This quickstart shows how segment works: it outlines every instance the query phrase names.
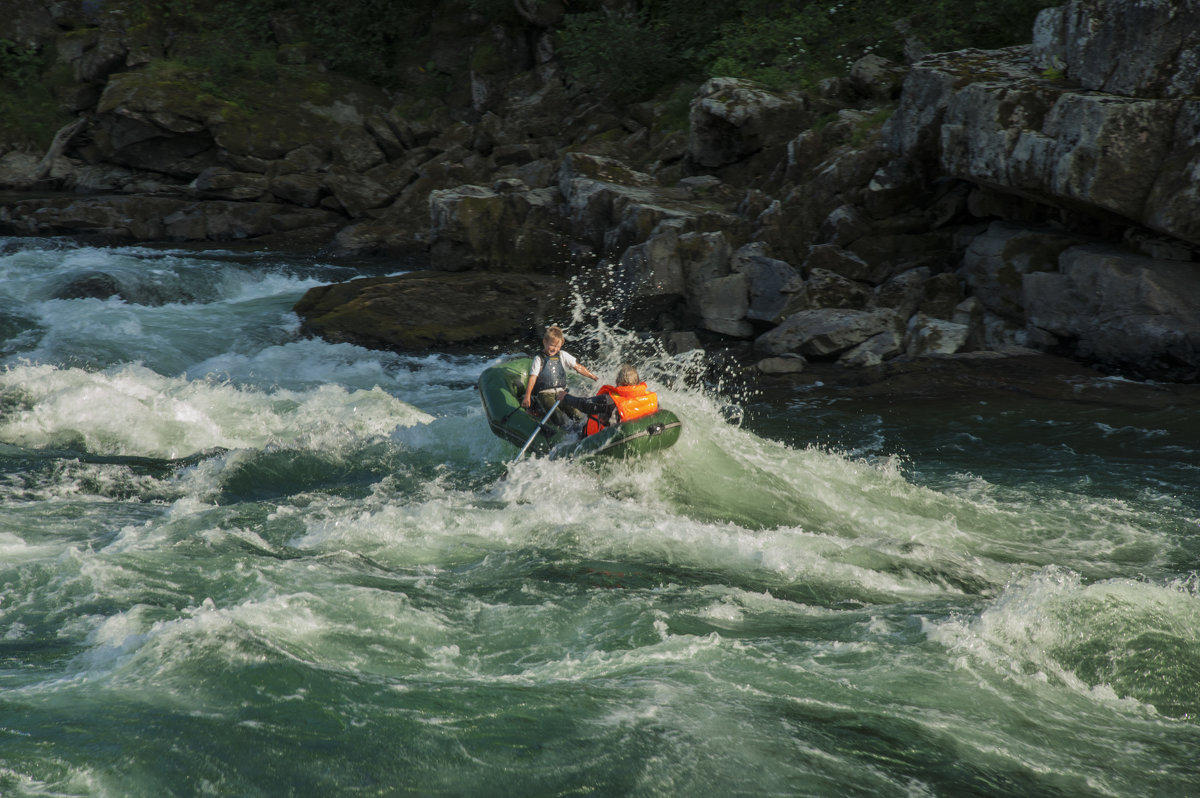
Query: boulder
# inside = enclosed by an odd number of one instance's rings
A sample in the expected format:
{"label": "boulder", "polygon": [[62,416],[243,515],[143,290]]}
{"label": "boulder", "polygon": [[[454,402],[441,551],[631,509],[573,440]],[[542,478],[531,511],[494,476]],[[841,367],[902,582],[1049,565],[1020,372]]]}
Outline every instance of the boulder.
{"label": "boulder", "polygon": [[1200,100],[1133,97],[1072,89],[1069,84],[1044,80],[1027,47],[995,51],[970,50],[930,57],[912,68],[896,112],[885,125],[885,139],[892,150],[932,164],[939,172],[1051,206],[1086,212],[1098,218],[1119,217],[1194,243],[1200,243],[1200,222],[1182,208],[1195,207],[1196,183],[1185,176],[1200,169],[1200,136],[1194,123],[1200,119]]}
{"label": "boulder", "polygon": [[0,156],[0,189],[30,189],[35,183],[41,159],[31,154],[14,150]]}
{"label": "boulder", "polygon": [[480,273],[410,272],[399,276],[361,279],[310,289],[294,307],[306,332],[328,340],[396,351],[467,349],[483,350],[494,345],[521,345],[536,338],[547,324],[570,317],[568,303],[571,292],[566,279],[545,275]]}
{"label": "boulder", "polygon": [[[835,243],[850,249],[852,244],[874,232],[872,220],[858,208],[860,195],[880,166],[895,157],[878,141],[872,140],[859,146],[843,145],[824,151],[822,158],[809,165],[791,189],[757,217],[754,237],[767,243],[776,257],[795,263],[803,263],[813,244]],[[854,208],[848,215],[836,214],[840,229],[836,234],[830,229],[831,209]]]}
{"label": "boulder", "polygon": [[223,167],[210,167],[199,174],[188,186],[197,196],[210,199],[243,200],[256,200],[262,198],[267,192],[267,180],[263,175],[233,171]]}
{"label": "boulder", "polygon": [[748,294],[748,306],[744,317],[749,320],[775,324],[779,322],[793,303],[804,300],[806,296],[804,284],[799,272],[785,261],[771,258],[761,254],[761,246],[748,245],[735,252],[731,258],[730,271],[745,276]]}
{"label": "boulder", "polygon": [[849,80],[851,87],[862,96],[873,100],[886,102],[893,100],[899,95],[907,68],[875,54],[869,54],[859,59],[851,66]]}
{"label": "boulder", "polygon": [[926,267],[917,267],[900,273],[875,289],[873,303],[876,307],[893,309],[900,320],[905,321],[915,312],[925,297],[925,284],[930,276],[930,270]]}
{"label": "boulder", "polygon": [[898,356],[904,353],[904,347],[902,338],[896,330],[890,329],[872,336],[862,343],[852,348],[840,356],[837,362],[839,366],[854,368],[864,368],[871,367]]}
{"label": "boulder", "polygon": [[529,190],[518,180],[498,182],[494,187],[464,186],[431,192],[429,202],[431,220],[430,235],[430,263],[435,269],[453,271],[477,268],[504,271],[564,272],[570,264],[570,241],[559,232],[561,225],[557,210],[562,200],[556,188]]}
{"label": "boulder", "polygon": [[[565,199],[567,216],[573,234],[598,249],[604,248],[606,235],[613,228],[629,206],[653,208],[657,213],[643,215],[641,223],[648,226],[638,241],[644,240],[652,230],[670,212],[657,204],[658,196],[652,188],[657,183],[651,176],[637,171],[614,159],[575,153],[565,156],[559,169],[558,188]],[[638,242],[629,240],[625,246]]]}
{"label": "boulder", "polygon": [[868,304],[871,294],[870,287],[824,269],[815,268],[809,270],[809,277],[805,284],[806,295],[809,304],[815,307],[864,309]]}
{"label": "boulder", "polygon": [[872,264],[856,253],[846,250],[835,244],[819,244],[811,247],[805,262],[806,270],[820,269],[840,276],[846,279],[878,285],[886,279],[890,270],[890,265],[885,261]]}
{"label": "boulder", "polygon": [[969,332],[969,326],[944,319],[934,318],[918,312],[908,321],[903,342],[903,350],[911,357],[954,354],[966,344]]}
{"label": "boulder", "polygon": [[623,310],[634,307],[636,315],[654,317],[670,310],[685,300],[687,292],[679,250],[679,223],[666,222],[659,225],[645,242],[628,248],[618,260],[613,294],[617,307]]}
{"label": "boulder", "polygon": [[960,271],[971,291],[988,310],[1003,317],[1023,323],[1025,316],[1023,301],[1023,277],[1034,272],[1057,271],[1059,255],[1066,249],[1081,242],[1079,238],[1047,230],[1037,230],[1002,222],[993,222],[986,231],[972,239],[965,253]]}
{"label": "boulder", "polygon": [[1061,254],[1059,272],[1034,272],[1023,276],[1023,299],[1029,325],[1066,341],[1076,356],[1153,378],[1191,382],[1200,377],[1200,315],[1196,309],[1196,297],[1200,296],[1200,268],[1196,264],[1177,261],[1159,261],[1102,245],[1086,245],[1069,248]]}
{"label": "boulder", "polygon": [[384,207],[394,199],[398,192],[373,178],[346,166],[333,166],[324,176],[322,187],[335,199],[338,206],[353,218],[363,217],[369,210]]}
{"label": "boulder", "polygon": [[814,357],[826,357],[840,353],[860,344],[874,336],[897,328],[897,319],[893,311],[882,309],[873,311],[824,308],[801,311],[791,315],[779,326],[758,337],[754,343],[756,351],[769,355],[781,355],[792,352]]}
{"label": "boulder", "polygon": [[771,375],[785,375],[802,373],[807,363],[806,359],[801,355],[790,353],[783,355],[765,358],[758,361],[756,367],[761,373]]}
{"label": "boulder", "polygon": [[953,273],[945,272],[931,277],[923,286],[923,297],[917,308],[919,312],[931,317],[944,320],[951,320],[958,305],[965,299],[962,281],[959,276]]}
{"label": "boulder", "polygon": [[269,190],[274,196],[291,203],[305,207],[316,207],[325,195],[324,179],[320,175],[302,174],[283,174],[275,177],[269,181]]}
{"label": "boulder", "polygon": [[773,93],[760,88],[748,81],[719,77],[710,79],[699,88],[691,104],[688,154],[692,161],[704,167],[718,167],[738,162],[768,148],[781,147],[812,119],[806,98],[796,93]]}
{"label": "boulder", "polygon": [[731,274],[707,280],[695,289],[692,294],[694,308],[702,328],[731,337],[746,338],[753,334],[753,326],[745,319],[749,306],[747,282],[745,274]]}
{"label": "boulder", "polygon": [[1057,70],[1086,89],[1137,97],[1185,97],[1200,94],[1200,4],[1175,0],[1141,0],[1135,3],[1116,0],[1071,0],[1064,5],[1042,11],[1036,21],[1033,33],[1034,58],[1041,68]]}
{"label": "boulder", "polygon": [[[165,69],[119,72],[109,77],[96,108],[98,122],[92,132],[103,158],[128,166],[192,178],[208,167],[217,165],[218,151],[232,158],[272,162],[306,146],[331,154],[336,161],[358,171],[380,163],[385,157],[364,124],[371,109],[389,104],[384,92],[314,66],[281,71],[270,92],[256,94],[253,114],[237,103],[194,90],[195,75]],[[239,87],[250,92],[258,88],[252,84]],[[240,89],[236,82],[228,87],[231,93]]]}

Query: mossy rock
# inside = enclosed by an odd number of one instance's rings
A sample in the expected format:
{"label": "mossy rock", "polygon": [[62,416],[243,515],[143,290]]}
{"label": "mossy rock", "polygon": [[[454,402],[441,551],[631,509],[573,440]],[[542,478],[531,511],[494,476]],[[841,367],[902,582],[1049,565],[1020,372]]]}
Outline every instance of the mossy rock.
{"label": "mossy rock", "polygon": [[546,275],[520,274],[499,274],[475,271],[454,273],[434,272],[413,272],[393,277],[367,278],[310,289],[294,307],[306,331],[327,340],[396,351],[425,351],[435,349],[480,350],[493,345],[509,345],[537,338],[535,333],[550,319],[564,319],[570,294],[569,284],[563,279]]}
{"label": "mossy rock", "polygon": [[267,83],[246,76],[218,85],[200,71],[165,65],[156,68],[112,75],[97,108],[98,113],[133,112],[172,132],[183,132],[180,127],[207,128],[221,147],[235,154],[273,160],[307,144],[313,144],[328,152],[333,149],[333,141],[346,126],[361,125],[364,117],[374,109],[388,106],[389,100],[382,90],[309,66],[280,66],[274,81]]}

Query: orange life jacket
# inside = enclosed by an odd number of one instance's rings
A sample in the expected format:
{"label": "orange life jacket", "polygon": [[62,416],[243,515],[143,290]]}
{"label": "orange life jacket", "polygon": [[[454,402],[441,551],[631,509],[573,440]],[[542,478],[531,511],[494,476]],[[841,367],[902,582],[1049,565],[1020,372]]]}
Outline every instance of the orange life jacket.
{"label": "orange life jacket", "polygon": [[[657,412],[658,408],[657,394],[648,390],[647,383],[643,382],[636,385],[628,386],[617,386],[605,385],[600,388],[597,395],[610,395],[617,409],[620,422],[628,421]],[[595,419],[589,419],[586,434],[593,434],[603,428]]]}

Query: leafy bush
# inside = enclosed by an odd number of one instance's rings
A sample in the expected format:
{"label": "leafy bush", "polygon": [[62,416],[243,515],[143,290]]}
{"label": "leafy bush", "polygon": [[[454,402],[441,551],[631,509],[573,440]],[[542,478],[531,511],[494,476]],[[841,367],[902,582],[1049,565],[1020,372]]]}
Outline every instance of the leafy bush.
{"label": "leafy bush", "polygon": [[0,79],[22,89],[36,79],[40,70],[42,59],[36,49],[22,47],[7,39],[0,39]]}
{"label": "leafy bush", "polygon": [[270,80],[267,62],[273,59],[275,41],[275,25],[282,21],[295,23],[328,66],[344,73],[385,84],[395,82],[394,66],[427,30],[438,5],[437,0],[358,0],[334,4],[323,0],[168,0],[160,5],[165,25],[175,31],[186,31],[190,51],[180,58],[221,75],[252,76],[256,70]]}
{"label": "leafy bush", "polygon": [[1035,14],[1058,0],[769,0],[739,0],[697,4],[692,0],[643,0],[643,16],[632,18],[597,12],[575,13],[565,23],[563,54],[569,70],[582,80],[593,81],[619,99],[642,96],[683,77],[697,81],[719,75],[748,78],[774,88],[811,86],[824,77],[844,74],[852,63],[870,52],[902,61],[906,35],[915,35],[936,51],[974,47],[995,48],[1029,41]]}
{"label": "leafy bush", "polygon": [[42,148],[48,145],[58,127],[66,122],[65,115],[59,110],[51,89],[42,79],[42,73],[48,63],[50,54],[33,48],[23,47],[7,39],[0,39],[0,153],[8,146],[19,145]]}
{"label": "leafy bush", "polygon": [[642,16],[630,17],[593,12],[568,16],[561,32],[564,60],[572,75],[619,100],[632,101],[643,99],[656,89],[680,77],[684,70],[680,61],[673,55],[661,30]]}

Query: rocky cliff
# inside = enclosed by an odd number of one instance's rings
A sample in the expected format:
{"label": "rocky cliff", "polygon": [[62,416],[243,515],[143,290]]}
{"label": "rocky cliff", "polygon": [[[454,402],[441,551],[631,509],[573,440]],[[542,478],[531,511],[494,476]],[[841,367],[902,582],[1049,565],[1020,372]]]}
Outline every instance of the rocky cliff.
{"label": "rocky cliff", "polygon": [[[934,54],[903,66],[869,56],[816,92],[780,94],[733,79],[711,79],[694,93],[683,125],[667,100],[614,108],[566,80],[556,58],[553,29],[561,14],[525,15],[510,25],[483,26],[466,13],[433,59],[470,91],[436,98],[389,93],[330,72],[305,48],[281,41],[269,94],[246,78],[215,94],[157,59],[147,32],[116,20],[67,16],[68,3],[25,3],[19,31],[56,52],[60,104],[76,117],[45,153],[13,149],[0,155],[0,185],[17,190],[0,201],[0,232],[22,235],[87,235],[99,240],[256,241],[268,247],[302,243],[336,253],[421,254],[431,273],[328,289],[297,306],[314,332],[383,347],[460,339],[398,309],[432,303],[466,307],[481,283],[438,273],[487,273],[487,289],[510,296],[531,273],[554,277],[556,302],[564,277],[597,296],[629,326],[655,331],[674,350],[698,346],[740,347],[765,371],[798,370],[809,359],[867,368],[890,360],[981,351],[1050,351],[1135,376],[1178,381],[1200,380],[1200,68],[1200,3],[1165,0],[1074,0],[1039,16],[1027,47]],[[512,337],[521,320],[467,342]]]}

